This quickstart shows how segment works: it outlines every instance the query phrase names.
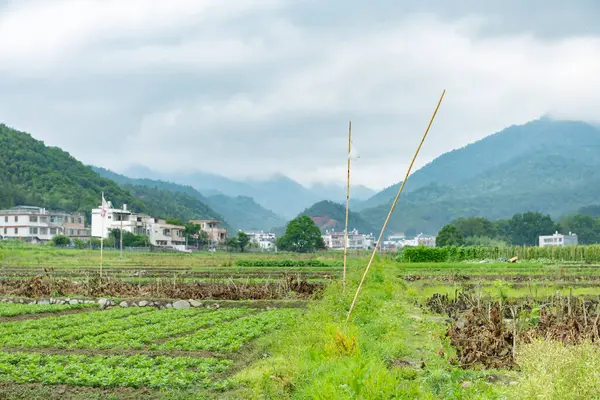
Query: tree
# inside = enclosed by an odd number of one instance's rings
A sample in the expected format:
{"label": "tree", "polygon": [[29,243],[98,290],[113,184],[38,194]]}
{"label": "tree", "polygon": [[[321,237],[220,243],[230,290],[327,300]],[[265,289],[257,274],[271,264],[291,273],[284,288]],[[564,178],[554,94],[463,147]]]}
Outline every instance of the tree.
{"label": "tree", "polygon": [[452,224],[448,224],[443,227],[439,232],[436,238],[436,246],[440,247],[449,246],[461,246],[464,242],[464,234],[458,230],[456,226]]}
{"label": "tree", "polygon": [[236,239],[237,247],[241,250],[239,251],[244,252],[244,250],[248,245],[250,241],[250,236],[245,233],[241,231],[240,230],[237,234]]}
{"label": "tree", "polygon": [[286,251],[292,251],[301,253],[312,252],[324,248],[325,246],[320,230],[311,218],[307,216],[301,216],[289,222],[286,228],[285,234],[278,239],[277,244],[278,249]]}
{"label": "tree", "polygon": [[71,242],[70,238],[64,235],[55,235],[52,239],[52,241],[53,245],[58,246],[66,246],[70,244]]}
{"label": "tree", "polygon": [[468,217],[464,218],[459,218],[452,223],[466,237],[478,236],[483,237],[487,237],[492,238],[497,236],[497,231],[494,225],[491,221],[486,218],[480,217]]}
{"label": "tree", "polygon": [[165,220],[166,224],[175,225],[181,226],[185,224],[183,222],[180,218],[170,218]]}
{"label": "tree", "polygon": [[515,214],[509,222],[508,229],[511,241],[513,245],[523,245],[536,246],[539,242],[539,235],[549,235],[560,229],[559,225],[555,223],[549,215],[544,215],[538,212],[527,212],[522,214]]}
{"label": "tree", "polygon": [[[144,235],[133,234],[133,233],[127,231],[123,231],[123,247],[143,247],[148,245],[148,238]],[[117,245],[120,245],[120,241],[121,229],[111,229],[109,235],[108,240],[112,238]]]}
{"label": "tree", "polygon": [[578,238],[578,243],[583,244],[589,244],[600,243],[600,224],[598,220],[588,215],[576,215],[565,217],[561,222],[561,232],[566,235],[570,232],[577,234]]}

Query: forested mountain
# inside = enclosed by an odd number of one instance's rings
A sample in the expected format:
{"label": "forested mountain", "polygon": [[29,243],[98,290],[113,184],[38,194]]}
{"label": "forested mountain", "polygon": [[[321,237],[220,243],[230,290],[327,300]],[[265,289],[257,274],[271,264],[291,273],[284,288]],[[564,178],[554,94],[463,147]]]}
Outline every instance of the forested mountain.
{"label": "forested mountain", "polygon": [[[146,178],[152,180],[159,179],[193,187],[205,196],[221,194],[231,197],[240,196],[253,199],[256,203],[277,215],[290,219],[314,203],[322,200],[345,201],[346,187],[342,184],[316,184],[309,188],[283,175],[279,175],[263,180],[251,180],[241,181],[205,172],[165,173],[161,173],[142,166],[134,166],[124,171],[125,175],[137,178]],[[366,199],[375,192],[361,185],[351,187],[352,192],[351,196],[353,203],[360,199]]]}
{"label": "forested mountain", "polygon": [[223,220],[223,217],[197,198],[182,192],[174,192],[160,188],[140,185],[125,184],[121,186],[128,191],[136,198],[143,202],[145,207],[146,212],[155,217],[164,218],[177,218],[186,221],[193,219],[214,219]]}
{"label": "forested mountain", "polygon": [[[330,201],[321,201],[304,210],[299,216],[307,216],[311,217],[318,227],[323,231],[328,230],[343,231],[345,228],[345,206],[341,204]],[[376,229],[370,224],[362,218],[360,214],[349,211],[349,217],[348,221],[349,231],[356,229],[362,233],[375,233]]]}
{"label": "forested mountain", "polygon": [[[189,185],[182,185],[166,181],[143,178],[131,178],[100,167],[93,167],[100,175],[115,181],[131,190],[137,187],[135,193],[138,198],[143,199],[139,195],[143,195],[147,203],[151,202],[157,210],[165,213],[168,209],[168,203],[160,203],[168,201],[173,202],[171,208],[179,210],[184,214],[178,214],[178,218],[189,219],[181,215],[193,215],[193,210],[207,218],[223,219],[231,230],[268,230],[285,222],[282,218],[257,204],[253,199],[241,196],[235,197],[226,196],[221,194],[205,196]],[[170,192],[171,196],[160,194],[158,190],[151,191],[141,189],[146,188],[160,189]]]}
{"label": "forested mountain", "polygon": [[252,198],[244,196],[233,197],[222,195],[214,195],[207,198],[208,204],[219,213],[224,216],[225,220],[228,221],[233,230],[256,231],[270,231],[272,228],[280,226],[285,223],[285,220],[271,211],[264,208],[255,202]]}
{"label": "forested mountain", "polygon": [[127,203],[132,210],[144,211],[144,204],[114,182],[101,177],[90,168],[74,158],[68,153],[58,148],[45,146],[43,142],[33,139],[29,134],[12,129],[0,123],[0,207],[4,208],[24,204],[41,206],[57,210],[89,212],[100,204],[102,191],[106,198],[116,204]]}
{"label": "forested mountain", "polygon": [[[597,203],[600,193],[600,130],[586,123],[570,121],[557,121],[542,119],[519,126],[513,126],[465,147],[442,155],[412,175],[407,182],[403,196],[389,223],[389,229],[407,231],[416,230],[434,234],[444,225],[458,217],[481,216],[492,219],[507,218],[518,212],[537,211],[557,217],[573,212],[582,207]],[[397,185],[380,192],[363,204],[380,204],[360,211],[364,218],[379,227],[387,215],[392,200],[398,189]]]}

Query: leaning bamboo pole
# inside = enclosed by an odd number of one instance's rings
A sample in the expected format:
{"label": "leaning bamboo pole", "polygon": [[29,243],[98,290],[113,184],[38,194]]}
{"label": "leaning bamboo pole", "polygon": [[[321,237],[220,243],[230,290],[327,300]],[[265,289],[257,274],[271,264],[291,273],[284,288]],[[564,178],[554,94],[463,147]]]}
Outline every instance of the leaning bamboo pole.
{"label": "leaning bamboo pole", "polygon": [[347,177],[346,203],[345,224],[344,248],[343,265],[343,292],[345,295],[346,283],[347,256],[348,232],[349,203],[350,189],[350,183],[351,149],[351,121],[349,121],[348,132],[348,144]]}
{"label": "leaning bamboo pole", "polygon": [[357,300],[359,294],[367,274],[371,266],[373,261],[390,218],[400,197],[406,182],[411,171],[417,156],[425,140],[445,94],[445,89],[444,89],[435,109],[420,143],[416,151],[410,164],[404,179],[393,202],[382,228],[375,247],[373,250],[371,257],[359,284],[347,315],[347,322],[349,321]]}

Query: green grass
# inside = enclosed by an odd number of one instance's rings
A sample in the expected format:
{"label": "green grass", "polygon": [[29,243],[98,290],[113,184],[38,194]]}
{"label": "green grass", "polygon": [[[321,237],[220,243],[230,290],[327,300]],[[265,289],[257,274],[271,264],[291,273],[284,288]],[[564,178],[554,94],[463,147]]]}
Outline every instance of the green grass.
{"label": "green grass", "polygon": [[[332,284],[326,291],[322,300],[313,304],[305,315],[299,318],[294,326],[260,342],[273,356],[256,363],[236,376],[237,381],[246,388],[242,393],[246,398],[385,399],[501,399],[506,388],[486,383],[486,376],[490,373],[482,371],[465,371],[450,364],[447,357],[452,355],[453,351],[443,337],[444,326],[425,315],[416,307],[410,305],[409,298],[405,295],[406,285],[391,272],[380,265],[373,269],[356,308],[351,323],[346,324],[345,317],[359,275],[354,274],[350,290],[342,297],[340,284]],[[460,385],[469,380],[469,386],[464,388]],[[437,353],[444,348],[444,358]]]}
{"label": "green grass", "polygon": [[575,346],[565,346],[559,343],[539,341],[532,344],[521,346],[518,352],[517,361],[522,369],[522,378],[511,392],[511,398],[518,399],[558,399],[565,400],[596,399],[600,398],[600,347],[596,344],[587,344]]}

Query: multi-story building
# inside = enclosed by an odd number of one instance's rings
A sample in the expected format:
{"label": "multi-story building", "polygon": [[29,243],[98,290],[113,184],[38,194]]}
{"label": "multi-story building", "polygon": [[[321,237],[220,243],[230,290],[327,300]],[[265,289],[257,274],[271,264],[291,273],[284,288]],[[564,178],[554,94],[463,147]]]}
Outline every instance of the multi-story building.
{"label": "multi-story building", "polygon": [[578,245],[578,239],[577,235],[571,232],[567,235],[560,234],[556,231],[553,235],[539,236],[539,247],[557,246]]}
{"label": "multi-story building", "polygon": [[434,247],[436,246],[436,237],[424,235],[422,232],[412,239],[408,239],[403,241],[402,247],[415,247],[419,246]]}
{"label": "multi-story building", "polygon": [[[375,239],[372,234],[367,235],[359,233],[356,229],[348,233],[347,244],[347,250],[364,250],[372,248],[375,244]],[[326,247],[332,250],[343,250],[344,248],[345,232],[326,231],[322,236]]]}
{"label": "multi-story building", "polygon": [[200,226],[201,230],[207,233],[209,240],[213,244],[221,244],[225,243],[227,236],[227,229],[220,226],[222,222],[218,220],[191,220],[190,223],[196,224]]}
{"label": "multi-story building", "polygon": [[154,218],[149,221],[149,230],[150,228],[149,237],[150,243],[156,246],[171,246],[169,247],[185,246],[184,226],[182,226],[167,224],[164,219],[154,219]]}
{"label": "multi-story building", "polygon": [[82,214],[77,213],[71,214],[60,212],[49,211],[42,207],[30,206],[19,206],[6,210],[0,210],[0,239],[21,239],[28,242],[35,243],[42,243],[50,240],[57,235],[65,235],[73,238],[88,239],[90,236],[90,229],[85,227],[85,219]]}
{"label": "multi-story building", "polygon": [[274,250],[276,247],[276,235],[273,233],[266,233],[263,231],[258,232],[245,232],[250,238],[251,243],[258,245],[258,247],[264,250]]}
{"label": "multi-story building", "polygon": [[107,238],[112,229],[119,229],[125,232],[147,236],[151,244],[155,246],[166,246],[170,247],[181,246],[185,246],[184,226],[167,224],[165,220],[152,217],[144,214],[134,213],[127,209],[127,205],[123,205],[121,209],[114,208],[109,200],[107,212],[103,219],[101,212],[101,208],[99,207],[92,210],[92,237]]}

